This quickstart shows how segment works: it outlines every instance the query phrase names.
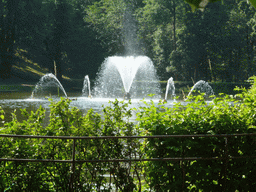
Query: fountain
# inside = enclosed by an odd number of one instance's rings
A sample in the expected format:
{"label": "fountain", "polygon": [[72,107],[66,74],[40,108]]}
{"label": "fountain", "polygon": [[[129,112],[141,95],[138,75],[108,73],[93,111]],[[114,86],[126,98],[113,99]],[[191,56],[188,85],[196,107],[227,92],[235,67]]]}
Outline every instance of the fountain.
{"label": "fountain", "polygon": [[[72,99],[71,106],[74,106],[84,110],[94,109],[101,113],[103,105],[107,106],[109,101],[115,98],[120,99],[132,99],[132,107],[137,107],[141,106],[140,98],[151,99],[157,104],[161,97],[160,84],[153,63],[149,57],[145,56],[134,56],[139,54],[143,54],[140,47],[140,43],[137,37],[137,29],[135,23],[135,19],[132,12],[134,10],[130,4],[125,12],[123,24],[123,33],[124,35],[123,40],[124,50],[122,54],[130,56],[111,56],[105,59],[100,69],[93,87],[92,92],[91,91],[89,76],[87,74],[84,79],[84,83],[82,91],[82,96],[89,96],[93,95],[94,99],[90,99],[83,97]],[[50,73],[43,76],[37,84],[34,90],[33,90],[31,98],[43,96],[42,94],[46,95],[49,88],[53,87],[55,89],[49,91],[50,94],[56,92],[56,87],[62,91],[67,98],[67,95],[63,87],[59,81],[54,75]],[[33,110],[41,105],[45,108],[49,108],[50,102],[45,99],[11,99],[7,96],[8,99],[0,100],[0,106],[6,109],[24,108],[29,107]],[[166,101],[168,93],[173,97],[175,94],[175,89],[173,79],[169,78],[166,88],[165,99]],[[202,91],[208,83],[200,81],[194,86],[189,94],[190,95],[192,91],[201,85],[203,86]],[[164,104],[169,107],[172,107],[173,103]],[[154,94],[154,97],[148,97],[149,94]],[[19,98],[21,98],[21,93],[19,93]]]}
{"label": "fountain", "polygon": [[[48,92],[50,94],[54,91],[50,88],[56,88],[57,86],[58,96],[59,94],[59,89],[61,89],[65,96],[66,98],[67,96],[65,90],[62,85],[56,77],[56,76],[51,73],[47,73],[49,74],[46,74],[42,77],[41,78],[37,84],[36,84],[35,88],[32,93],[31,98],[45,96],[46,96]],[[50,89],[52,90],[49,90]],[[55,90],[56,92],[56,89]]]}
{"label": "fountain", "polygon": [[[137,108],[144,105],[144,104],[138,96],[145,99],[145,103],[151,100],[156,104],[159,103],[160,93],[158,82],[153,69],[152,62],[146,57],[140,56],[143,62],[139,63],[136,72],[129,72],[132,74],[136,74],[130,78],[132,79],[126,78],[121,79],[121,74],[126,75],[125,74],[126,70],[121,70],[122,73],[120,74],[117,67],[113,63],[109,63],[113,58],[108,58],[102,67],[102,70],[99,76],[96,86],[93,90],[95,95],[92,99],[81,97],[81,93],[74,98],[70,98],[72,101],[70,105],[78,108],[85,112],[93,108],[97,113],[102,113],[102,105],[106,106],[110,105],[109,101],[113,101],[116,99],[123,100],[123,95],[127,90],[129,95],[131,93],[131,105],[128,106],[132,108]],[[56,87],[62,90],[62,94],[67,95],[63,87],[58,80],[53,74],[47,74],[40,79],[32,93],[32,96],[28,100],[28,95],[24,96],[19,92],[17,92],[17,98],[13,98],[13,93],[7,93],[5,99],[0,99],[0,105],[7,113],[7,121],[11,120],[12,116],[11,115],[14,109],[26,108],[30,111],[33,111],[41,106],[46,109],[49,115],[49,111],[50,101],[46,99],[40,99],[41,94],[45,93],[48,87],[53,87],[56,93]],[[194,90],[198,89],[202,92],[206,92],[207,96],[214,94],[210,85],[206,82],[201,80],[194,85],[189,94],[190,96]],[[175,96],[175,90],[173,78],[169,78],[166,86],[165,99],[166,101],[168,94]],[[85,76],[84,80],[83,93],[85,96],[90,95],[90,83],[89,76]],[[144,93],[156,93],[156,98],[146,98]],[[137,59],[133,57],[129,58],[123,57],[119,60],[132,61]],[[173,107],[175,102],[168,102],[170,103],[162,102],[167,107]],[[186,105],[187,101],[181,101],[181,105]],[[131,83],[123,83],[123,79],[130,82]],[[130,96],[126,94],[127,100]],[[125,88],[123,85],[130,85]],[[134,121],[136,119],[134,114]],[[56,98],[52,97],[55,101]],[[132,71],[131,69],[126,71]],[[22,116],[18,117],[22,119]]]}
{"label": "fountain", "polygon": [[173,99],[175,96],[175,88],[173,78],[172,77],[168,79],[166,87],[165,99],[163,100],[167,101],[167,98],[169,91],[171,95],[171,99]]}
{"label": "fountain", "polygon": [[153,63],[148,57],[144,56],[128,56],[124,57],[118,56],[113,56],[107,58],[103,63],[93,90],[93,94],[97,97],[110,98],[120,98],[124,96],[129,99],[130,98],[145,98],[149,94],[155,94],[155,98],[160,98],[160,86]]}
{"label": "fountain", "polygon": [[91,94],[90,83],[89,77],[87,74],[84,79],[82,92],[82,96],[89,96],[87,97],[91,98]]}
{"label": "fountain", "polygon": [[209,97],[210,95],[214,95],[214,92],[212,88],[208,83],[209,82],[206,82],[202,80],[199,81],[193,86],[188,95],[188,98],[192,93],[193,91],[197,90],[201,92],[202,93],[204,92],[206,97]]}

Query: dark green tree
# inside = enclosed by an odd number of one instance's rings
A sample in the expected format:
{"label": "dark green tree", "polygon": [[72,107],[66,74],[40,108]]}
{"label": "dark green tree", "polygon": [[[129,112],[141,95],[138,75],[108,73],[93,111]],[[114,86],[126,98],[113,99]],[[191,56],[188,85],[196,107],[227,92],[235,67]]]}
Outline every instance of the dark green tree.
{"label": "dark green tree", "polygon": [[75,78],[83,78],[86,74],[92,79],[94,79],[98,71],[99,67],[104,60],[104,58],[108,55],[106,50],[102,47],[102,41],[96,37],[100,36],[91,26],[91,24],[83,20],[87,17],[87,13],[84,10],[84,8],[92,4],[92,2],[86,2],[81,0],[79,1],[74,1],[72,4],[73,10],[70,16],[70,29],[68,30],[67,39],[65,44],[65,48],[67,55],[67,62],[65,63],[65,67],[64,71],[69,74],[70,77]]}
{"label": "dark green tree", "polygon": [[255,11],[255,7],[254,9],[251,4],[249,4],[245,1],[241,1],[237,4],[233,3],[233,9],[231,13],[230,20],[227,27],[231,33],[229,33],[230,37],[234,36],[232,42],[233,46],[229,48],[233,54],[229,54],[229,62],[227,62],[227,66],[231,69],[230,74],[234,74],[233,75],[234,80],[247,80],[250,76],[254,75],[255,67],[254,57],[255,53],[255,35],[253,35],[253,24],[250,22],[254,20]]}
{"label": "dark green tree", "polygon": [[69,25],[69,18],[68,20],[69,14],[68,9],[68,5],[66,0],[56,0],[56,7],[54,11],[54,21],[53,42],[53,51],[55,66],[55,70],[56,76],[61,82],[62,80],[62,74],[64,51],[64,44],[67,37],[67,32]]}
{"label": "dark green tree", "polygon": [[[171,58],[172,62],[171,65],[172,69],[180,69],[176,70],[179,76],[183,78],[183,80],[191,80],[191,78],[196,81],[201,79],[208,80],[212,80],[213,76],[212,72],[215,59],[219,54],[226,46],[223,42],[225,35],[223,31],[228,18],[227,12],[225,11],[225,7],[221,6],[220,3],[208,4],[204,11],[187,12],[185,21],[185,27],[182,32],[179,36],[178,49],[172,53]],[[179,60],[182,55],[182,66],[180,66],[180,62]]]}
{"label": "dark green tree", "polygon": [[123,19],[126,8],[126,5],[124,1],[114,0],[107,1],[101,0],[100,1],[96,1],[93,5],[86,7],[86,11],[87,15],[85,18],[86,22],[90,23],[97,35],[96,38],[101,41],[101,46],[108,51],[108,56],[110,55],[114,55],[120,53],[122,53],[124,49],[122,32],[123,24]]}
{"label": "dark green tree", "polygon": [[16,12],[18,7],[18,3],[14,0],[9,0],[7,1],[0,1],[1,17],[0,24],[1,22],[0,41],[0,77],[4,79],[10,78],[11,76],[12,66],[14,62],[15,36],[16,19],[17,17]]}
{"label": "dark green tree", "polygon": [[185,14],[185,7],[190,5],[184,3],[184,1],[174,1],[152,0],[147,0],[142,2],[144,2],[144,6],[136,10],[137,18],[139,25],[139,35],[140,39],[143,43],[142,49],[143,49],[145,55],[149,56],[153,61],[158,71],[159,76],[163,79],[169,78],[172,74],[166,71],[166,67],[170,65],[170,60],[169,58],[172,51],[176,49],[177,45],[177,32],[182,26],[181,22]]}

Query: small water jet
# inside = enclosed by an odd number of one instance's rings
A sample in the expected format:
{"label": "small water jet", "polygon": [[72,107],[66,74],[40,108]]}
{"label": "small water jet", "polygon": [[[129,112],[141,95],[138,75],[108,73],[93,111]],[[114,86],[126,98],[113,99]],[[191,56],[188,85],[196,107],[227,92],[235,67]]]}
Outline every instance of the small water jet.
{"label": "small water jet", "polygon": [[82,96],[89,96],[87,97],[91,98],[91,91],[90,84],[90,80],[88,75],[86,75],[84,79],[82,92]]}
{"label": "small water jet", "polygon": [[214,92],[212,88],[208,83],[209,82],[202,81],[204,80],[199,80],[192,88],[189,93],[188,96],[189,97],[192,93],[193,91],[197,90],[201,92],[201,93],[205,93],[205,96],[208,97],[211,95],[214,95]]}
{"label": "small water jet", "polygon": [[171,98],[172,100],[175,96],[175,88],[173,78],[172,77],[168,79],[166,87],[165,99],[163,100],[167,101],[167,97],[169,92],[170,92]]}
{"label": "small water jet", "polygon": [[103,62],[97,79],[93,90],[93,94],[97,97],[110,98],[121,98],[128,93],[134,98],[143,98],[150,94],[155,94],[155,98],[160,98],[160,86],[158,78],[152,61],[148,57],[144,56],[129,56],[125,57],[117,56],[109,57]]}
{"label": "small water jet", "polygon": [[[39,81],[36,85],[32,93],[31,98],[46,96],[47,94],[51,94],[50,95],[55,92],[56,92],[56,87],[59,88],[57,91],[59,96],[59,89],[64,93],[65,97],[67,97],[65,90],[62,85],[56,77],[56,76],[51,73],[47,73],[49,74],[46,74],[42,77],[41,77]],[[54,90],[52,89],[53,87],[54,89]]]}

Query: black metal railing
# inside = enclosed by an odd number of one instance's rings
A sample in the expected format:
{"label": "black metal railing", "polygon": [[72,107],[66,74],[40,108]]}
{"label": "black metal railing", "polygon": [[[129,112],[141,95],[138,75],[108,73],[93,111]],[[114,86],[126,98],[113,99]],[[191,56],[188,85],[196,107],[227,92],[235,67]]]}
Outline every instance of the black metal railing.
{"label": "black metal railing", "polygon": [[[144,136],[80,136],[82,137],[74,136],[49,136],[27,135],[16,135],[0,134],[0,138],[22,138],[45,139],[56,139],[69,140],[73,140],[72,151],[72,158],[67,160],[49,159],[34,159],[4,158],[0,158],[0,162],[2,161],[31,162],[47,162],[66,163],[70,163],[72,172],[73,174],[75,169],[76,163],[82,163],[91,162],[89,163],[98,162],[124,162],[141,161],[139,162],[146,161],[182,161],[205,160],[224,160],[224,164],[225,169],[224,174],[224,184],[223,188],[225,192],[227,184],[226,182],[228,161],[231,159],[241,159],[256,158],[256,155],[246,156],[231,156],[229,153],[229,137],[238,137],[245,136],[252,137],[256,136],[256,133],[249,133],[247,134],[226,134],[212,135],[208,134],[188,135],[166,135]],[[92,159],[76,160],[75,156],[76,150],[76,144],[77,140],[105,140],[128,139],[144,139],[167,138],[203,138],[206,137],[221,137],[225,139],[224,149],[225,149],[224,153],[225,155],[221,157],[179,157],[157,158],[145,158],[123,159]],[[70,191],[74,191],[73,190],[74,177],[72,173],[70,181]],[[185,175],[183,178],[183,184],[185,184]]]}

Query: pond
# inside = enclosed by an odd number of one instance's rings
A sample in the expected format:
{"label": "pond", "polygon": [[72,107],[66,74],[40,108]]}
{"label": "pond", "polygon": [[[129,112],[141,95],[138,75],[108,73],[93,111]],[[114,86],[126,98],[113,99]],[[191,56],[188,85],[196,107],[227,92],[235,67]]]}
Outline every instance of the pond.
{"label": "pond", "polygon": [[[0,126],[3,126],[3,123],[11,121],[13,112],[16,111],[17,116],[18,120],[23,120],[21,113],[19,109],[27,109],[27,111],[35,111],[41,106],[46,109],[46,119],[45,126],[47,123],[47,116],[49,116],[50,108],[50,102],[47,98],[41,99],[31,99],[31,92],[0,92],[0,104],[1,108],[5,111],[5,118],[4,122],[0,122]],[[72,100],[70,106],[74,106],[81,110],[85,113],[90,109],[94,109],[95,112],[102,114],[103,106],[110,106],[109,101],[114,101],[114,98],[94,98],[82,97],[81,93],[70,92],[72,93],[68,93],[70,99]],[[132,104],[128,106],[131,108],[137,108],[141,106],[145,106],[141,99],[131,99]],[[131,121],[136,121],[136,114],[134,110]],[[171,108],[174,102],[169,102],[164,105]],[[58,97],[53,97],[51,98],[55,101],[59,101],[61,99]],[[160,101],[155,99],[152,101],[157,104]],[[123,98],[119,98],[118,100],[123,102]],[[151,102],[148,98],[145,102]],[[126,99],[125,102],[129,102]]]}

